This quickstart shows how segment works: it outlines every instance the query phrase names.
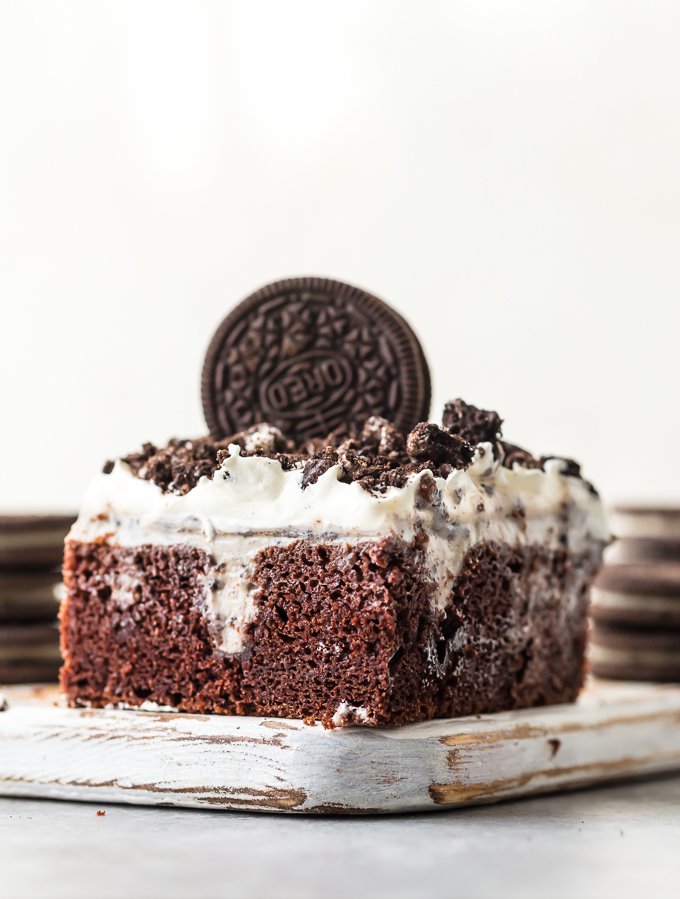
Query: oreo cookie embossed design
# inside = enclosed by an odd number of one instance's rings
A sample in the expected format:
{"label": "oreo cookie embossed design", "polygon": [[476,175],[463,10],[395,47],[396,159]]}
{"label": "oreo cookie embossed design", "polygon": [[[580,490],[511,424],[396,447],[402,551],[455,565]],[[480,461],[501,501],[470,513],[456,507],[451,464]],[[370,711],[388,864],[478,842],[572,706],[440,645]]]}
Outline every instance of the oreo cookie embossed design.
{"label": "oreo cookie embossed design", "polygon": [[264,421],[275,425],[299,443],[348,425],[361,423],[376,413],[393,420],[406,431],[429,412],[430,387],[423,356],[414,334],[402,319],[381,301],[359,289],[327,279],[303,278],[287,280],[265,287],[239,305],[220,326],[209,349],[203,374],[203,403],[211,432],[216,439]]}

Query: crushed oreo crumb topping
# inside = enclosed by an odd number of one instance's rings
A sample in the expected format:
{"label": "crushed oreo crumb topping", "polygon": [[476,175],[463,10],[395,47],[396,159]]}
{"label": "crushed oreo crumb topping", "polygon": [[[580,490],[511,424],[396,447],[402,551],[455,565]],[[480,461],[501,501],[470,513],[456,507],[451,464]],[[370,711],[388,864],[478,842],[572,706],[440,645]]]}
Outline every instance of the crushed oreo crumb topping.
{"label": "crushed oreo crumb topping", "polygon": [[360,436],[360,442],[363,448],[367,451],[373,450],[377,455],[381,455],[402,460],[406,452],[406,443],[404,435],[396,429],[394,425],[385,419],[377,416],[371,416],[366,421]]}
{"label": "crushed oreo crumb topping", "polygon": [[451,434],[457,435],[472,445],[476,445],[483,442],[489,442],[494,443],[501,435],[502,420],[496,412],[479,409],[473,405],[465,403],[462,399],[458,398],[445,404],[442,420],[443,428]]}
{"label": "crushed oreo crumb topping", "polygon": [[545,462],[556,459],[562,463],[561,469],[563,474],[577,478],[581,478],[581,466],[574,460],[566,457],[550,456],[541,456],[541,467],[544,467]]}
{"label": "crushed oreo crumb topping", "polygon": [[[144,444],[141,451],[123,458],[136,476],[152,481],[164,492],[185,494],[195,487],[201,477],[211,478],[230,455],[229,445],[239,446],[241,456],[258,456],[276,460],[284,470],[302,469],[302,490],[314,483],[333,466],[339,466],[338,480],[347,483],[357,482],[368,491],[380,493],[392,486],[401,487],[415,474],[428,469],[436,477],[446,478],[452,471],[465,469],[471,464],[479,443],[491,443],[495,459],[508,468],[518,465],[526,468],[541,469],[550,457],[537,458],[522,448],[501,440],[502,420],[497,413],[479,409],[457,398],[445,405],[442,426],[422,421],[408,434],[403,434],[390,422],[375,415],[367,419],[361,430],[337,430],[324,439],[311,440],[297,447],[278,429],[263,422],[218,442],[206,437],[190,440],[171,439],[166,447],[159,448],[150,443]],[[564,459],[564,473],[574,477],[580,477],[580,467],[572,460]],[[426,478],[421,486],[424,494],[434,489],[434,481]],[[103,471],[108,474],[113,470],[113,462],[106,462]]]}
{"label": "crushed oreo crumb topping", "polygon": [[417,462],[433,462],[437,465],[448,464],[455,468],[466,468],[471,464],[474,454],[474,447],[462,437],[442,429],[433,423],[420,422],[409,434],[406,441],[407,451],[411,459]]}
{"label": "crushed oreo crumb topping", "polygon": [[221,441],[222,445],[236,444],[246,453],[286,453],[292,451],[295,447],[286,438],[279,429],[266,423],[260,423]]}
{"label": "crushed oreo crumb topping", "polygon": [[210,478],[219,467],[218,456],[219,449],[227,447],[223,442],[217,443],[210,438],[202,438],[191,440],[172,438],[166,447],[160,448],[151,443],[143,444],[142,451],[125,457],[123,461],[127,463],[138,477],[152,481],[164,492],[184,495],[194,488],[202,476]]}
{"label": "crushed oreo crumb topping", "polygon": [[542,464],[541,460],[535,457],[528,451],[516,445],[503,441],[498,441],[494,446],[497,457],[498,457],[505,468],[512,469],[515,464],[531,469],[542,469]]}

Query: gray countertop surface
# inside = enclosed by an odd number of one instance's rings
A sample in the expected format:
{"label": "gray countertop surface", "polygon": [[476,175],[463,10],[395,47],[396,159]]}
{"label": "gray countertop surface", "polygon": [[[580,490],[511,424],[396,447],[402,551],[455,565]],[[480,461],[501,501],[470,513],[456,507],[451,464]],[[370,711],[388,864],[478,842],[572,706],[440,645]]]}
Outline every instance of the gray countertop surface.
{"label": "gray countertop surface", "polygon": [[575,897],[579,899],[680,896],[680,775],[455,811],[393,817],[329,818],[104,805],[105,816],[97,816],[97,805],[26,799],[0,799],[0,895],[3,899],[147,897],[170,899],[189,897],[279,897],[283,899],[354,897],[515,897]]}

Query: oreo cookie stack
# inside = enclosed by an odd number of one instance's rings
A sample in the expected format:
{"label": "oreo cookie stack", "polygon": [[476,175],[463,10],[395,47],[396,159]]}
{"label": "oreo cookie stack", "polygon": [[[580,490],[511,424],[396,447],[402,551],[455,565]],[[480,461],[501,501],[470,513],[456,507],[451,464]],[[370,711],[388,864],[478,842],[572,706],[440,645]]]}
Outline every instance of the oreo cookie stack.
{"label": "oreo cookie stack", "polygon": [[73,520],[71,515],[0,515],[0,683],[46,682],[56,679],[60,663],[57,617],[58,609],[58,588],[61,580],[60,569],[63,552],[63,542]]}
{"label": "oreo cookie stack", "polygon": [[651,681],[680,681],[680,508],[620,507],[613,510],[611,522],[615,540],[605,554],[605,564],[596,581],[592,593],[593,628],[590,653],[591,667],[595,675],[608,678]]}

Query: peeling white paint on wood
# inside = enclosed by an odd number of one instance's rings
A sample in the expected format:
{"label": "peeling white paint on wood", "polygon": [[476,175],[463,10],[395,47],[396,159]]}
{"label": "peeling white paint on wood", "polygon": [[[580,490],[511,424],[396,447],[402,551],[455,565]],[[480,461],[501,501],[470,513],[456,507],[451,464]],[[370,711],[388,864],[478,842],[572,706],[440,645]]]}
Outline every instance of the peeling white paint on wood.
{"label": "peeling white paint on wood", "polygon": [[436,721],[394,729],[338,729],[331,731],[292,720],[64,708],[55,688],[5,688],[8,708],[0,714],[0,794],[123,803],[292,812],[341,813],[391,812],[440,809],[575,787],[640,774],[680,769],[680,686],[655,685],[594,681],[576,705]]}

